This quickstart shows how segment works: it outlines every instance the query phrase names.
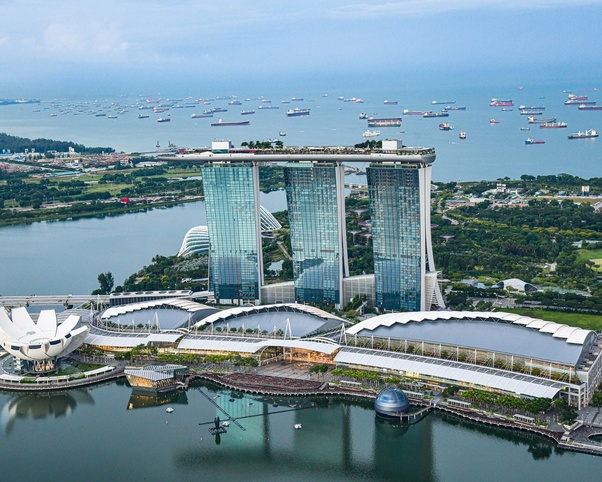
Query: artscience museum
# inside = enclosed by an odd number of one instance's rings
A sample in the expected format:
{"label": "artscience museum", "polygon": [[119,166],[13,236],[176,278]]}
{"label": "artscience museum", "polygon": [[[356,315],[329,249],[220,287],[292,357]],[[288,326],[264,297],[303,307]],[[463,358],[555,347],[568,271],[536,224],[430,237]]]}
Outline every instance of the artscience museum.
{"label": "artscience museum", "polygon": [[1,339],[0,344],[7,352],[14,356],[15,364],[15,370],[20,373],[29,373],[38,374],[54,372],[58,367],[58,361],[81,346],[84,342],[89,330],[88,326],[80,326],[80,316],[72,314],[59,324],[55,310],[41,310],[36,323],[25,307],[13,308],[10,318],[3,307],[0,307],[0,332],[4,332],[5,336]]}

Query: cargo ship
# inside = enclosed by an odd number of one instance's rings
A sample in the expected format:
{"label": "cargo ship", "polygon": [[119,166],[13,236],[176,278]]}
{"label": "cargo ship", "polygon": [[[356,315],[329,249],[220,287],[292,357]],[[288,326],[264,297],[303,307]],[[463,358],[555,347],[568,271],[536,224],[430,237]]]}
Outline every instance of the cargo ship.
{"label": "cargo ship", "polygon": [[568,123],[564,122],[548,122],[546,123],[540,124],[539,127],[540,129],[545,128],[566,128]]}
{"label": "cargo ship", "polygon": [[438,101],[435,100],[431,101],[432,106],[433,105],[442,104],[455,104],[456,102],[455,100],[451,101]]}
{"label": "cargo ship", "polygon": [[211,123],[211,126],[242,126],[249,125],[251,121],[224,121],[223,122],[221,118],[215,123]]}
{"label": "cargo ship", "polygon": [[443,117],[447,117],[449,116],[449,112],[445,111],[437,112],[428,111],[423,114],[423,118],[430,118]]}
{"label": "cargo ship", "polygon": [[495,98],[491,98],[490,106],[494,106],[495,107],[499,106],[504,107],[509,107],[514,105],[512,100],[504,100]]}
{"label": "cargo ship", "polygon": [[532,116],[541,115],[543,114],[543,110],[540,110],[528,108],[529,109],[521,109],[520,111],[520,115],[527,115]]}
{"label": "cargo ship", "polygon": [[598,106],[594,104],[591,104],[589,105],[581,103],[578,107],[579,110],[592,111],[602,110],[602,106]]}
{"label": "cargo ship", "polygon": [[452,125],[448,123],[440,123],[439,126],[439,130],[446,131],[454,130],[453,129],[453,125]]}
{"label": "cargo ship", "polygon": [[591,101],[575,99],[569,99],[564,102],[565,105],[596,105],[596,101]]}
{"label": "cargo ship", "polygon": [[447,111],[451,111],[466,110],[466,106],[458,106],[446,105],[443,110]]}
{"label": "cargo ship", "polygon": [[528,117],[528,122],[532,124],[535,123],[551,123],[556,121],[556,119],[555,117],[544,119],[538,119],[534,117]]}
{"label": "cargo ship", "polygon": [[258,109],[279,109],[279,106],[269,105],[263,105],[263,104],[258,106]]}
{"label": "cargo ship", "polygon": [[521,110],[532,110],[541,111],[545,110],[545,106],[532,106],[520,105],[519,108]]}
{"label": "cargo ship", "polygon": [[157,122],[160,123],[170,122],[171,120],[171,118],[167,117],[168,118],[163,118],[159,117],[161,118],[157,118]]}
{"label": "cargo ship", "polygon": [[376,130],[372,131],[368,129],[369,130],[364,131],[362,135],[364,136],[362,137],[373,137],[380,136],[380,134],[381,134],[379,130]]}
{"label": "cargo ship", "polygon": [[368,121],[368,127],[395,127],[401,125],[401,118],[378,118],[380,119],[373,118],[369,118]]}
{"label": "cargo ship", "polygon": [[382,103],[385,105],[398,105],[398,102],[396,101],[392,101],[386,100]]}
{"label": "cargo ship", "polygon": [[490,120],[490,124],[496,124],[501,122],[495,119],[496,118],[491,118]]}
{"label": "cargo ship", "polygon": [[255,110],[242,110],[241,113],[241,115],[250,115],[255,114]]}
{"label": "cargo ship", "polygon": [[599,135],[595,129],[589,129],[584,132],[580,131],[576,133],[570,134],[567,139],[575,139],[594,138],[599,136]]}
{"label": "cargo ship", "polygon": [[310,109],[306,109],[296,108],[295,109],[291,109],[287,110],[286,115],[289,117],[304,116],[308,116],[310,113]]}
{"label": "cargo ship", "polygon": [[539,144],[543,144],[546,142],[542,140],[536,140],[529,137],[525,142],[526,145]]}
{"label": "cargo ship", "polygon": [[427,112],[423,111],[420,111],[404,109],[402,113],[404,114],[402,115],[418,115],[422,116]]}
{"label": "cargo ship", "polygon": [[196,113],[191,115],[191,118],[211,118],[213,117],[213,113],[207,113],[203,112],[205,113],[197,114]]}

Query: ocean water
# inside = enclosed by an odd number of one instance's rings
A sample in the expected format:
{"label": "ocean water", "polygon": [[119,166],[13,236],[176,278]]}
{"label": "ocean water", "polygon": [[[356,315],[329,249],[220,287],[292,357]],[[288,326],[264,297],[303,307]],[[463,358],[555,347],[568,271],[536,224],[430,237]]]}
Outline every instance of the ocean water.
{"label": "ocean water", "polygon": [[[194,108],[178,108],[159,114],[137,109],[147,98],[176,99],[182,104],[201,98],[213,98],[220,95],[220,90],[207,88],[194,92],[165,92],[153,95],[121,95],[72,99],[44,99],[41,105],[0,106],[0,132],[31,138],[40,137],[72,141],[89,146],[107,146],[123,152],[153,152],[158,142],[165,149],[170,142],[180,147],[208,146],[214,139],[229,139],[237,147],[244,141],[280,139],[288,146],[347,146],[365,141],[361,134],[367,129],[366,121],[358,119],[361,112],[376,117],[400,117],[403,110],[441,110],[445,105],[431,105],[432,100],[455,101],[457,106],[466,106],[466,111],[452,111],[449,117],[425,119],[419,116],[404,116],[401,128],[380,128],[382,138],[401,138],[406,146],[436,147],[437,154],[432,176],[435,181],[462,181],[519,177],[523,174],[533,175],[566,173],[585,178],[598,177],[602,169],[602,139],[567,140],[568,133],[594,128],[602,132],[602,111],[587,112],[564,104],[569,92],[579,93],[602,104],[602,92],[596,89],[596,76],[578,80],[559,80],[548,73],[540,83],[533,79],[523,85],[519,81],[457,80],[448,83],[438,78],[428,82],[396,83],[390,79],[381,83],[359,82],[330,82],[328,86],[243,88],[229,94],[237,96],[243,105],[229,106],[227,100],[214,100],[208,105],[198,105]],[[564,129],[541,129],[534,123],[529,132],[519,128],[529,126],[526,116],[520,116],[518,107],[522,105],[547,107],[541,117],[555,117],[569,126]],[[513,110],[506,112],[488,105],[492,97],[514,100]],[[192,119],[191,115],[212,107],[226,108],[227,112],[215,114],[214,118]],[[225,121],[250,120],[250,126],[210,127],[220,117]],[[286,117],[286,110],[295,107],[312,109],[308,117]],[[439,131],[439,122],[450,122],[455,128],[451,131]],[[259,109],[261,98],[272,101],[270,105],[279,109]],[[545,141],[543,145],[524,145],[527,137]],[[169,114],[171,122],[158,124],[155,118]],[[363,103],[340,101],[340,95],[346,99],[361,98]],[[254,115],[241,115],[240,110],[254,110]],[[384,100],[398,101],[398,105],[383,105]],[[460,141],[458,133],[466,130],[467,138]],[[149,114],[149,119],[138,119],[138,113]],[[103,118],[85,111],[107,113]],[[490,118],[498,119],[500,124],[490,125]],[[287,133],[284,138],[277,135],[283,130]],[[293,96],[304,101],[290,101]]]}

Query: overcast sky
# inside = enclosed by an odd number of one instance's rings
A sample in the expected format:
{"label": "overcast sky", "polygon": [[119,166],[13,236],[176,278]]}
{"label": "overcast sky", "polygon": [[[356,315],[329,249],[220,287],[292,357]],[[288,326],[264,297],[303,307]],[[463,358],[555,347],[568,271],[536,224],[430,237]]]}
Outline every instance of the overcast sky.
{"label": "overcast sky", "polygon": [[400,1],[278,0],[0,0],[0,99],[6,93],[46,86],[92,81],[133,84],[137,80],[169,77],[174,82],[192,77],[217,80],[238,77],[242,80],[296,76],[315,76],[368,71],[377,72],[438,69],[513,68],[559,65],[591,65],[600,69],[602,0],[404,0]]}

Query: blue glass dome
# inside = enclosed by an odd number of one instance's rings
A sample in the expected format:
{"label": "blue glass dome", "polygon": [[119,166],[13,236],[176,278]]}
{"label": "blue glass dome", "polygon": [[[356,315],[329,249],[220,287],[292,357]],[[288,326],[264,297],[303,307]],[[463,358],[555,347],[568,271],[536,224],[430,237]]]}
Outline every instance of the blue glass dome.
{"label": "blue glass dome", "polygon": [[409,413],[410,403],[406,395],[401,390],[394,388],[385,388],[378,395],[375,402],[375,410],[378,415],[384,418],[398,418],[401,414]]}

